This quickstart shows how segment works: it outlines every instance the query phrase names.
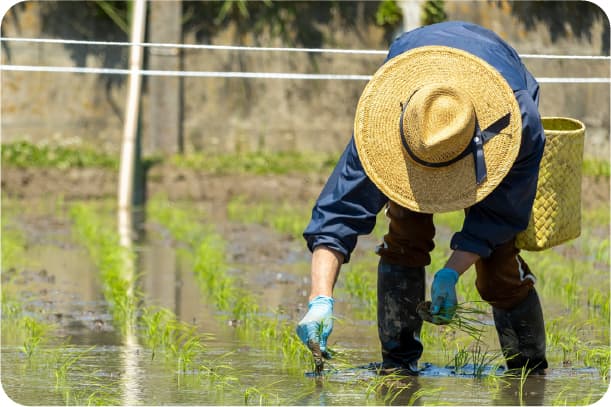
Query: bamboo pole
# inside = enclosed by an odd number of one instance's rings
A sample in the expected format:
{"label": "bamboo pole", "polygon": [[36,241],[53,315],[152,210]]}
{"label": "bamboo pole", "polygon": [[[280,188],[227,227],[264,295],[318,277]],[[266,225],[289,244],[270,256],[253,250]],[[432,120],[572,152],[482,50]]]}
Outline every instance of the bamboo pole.
{"label": "bamboo pole", "polygon": [[[120,243],[123,247],[132,248],[132,219],[134,188],[134,179],[137,135],[141,90],[142,45],[130,45],[130,50],[128,87],[120,167],[118,191],[118,228]],[[135,322],[132,317],[126,322],[124,342],[123,363],[124,370],[123,391],[123,405],[136,405],[141,390],[140,385],[141,380],[138,368],[138,356],[139,346],[135,330]],[[131,23],[131,43],[140,44],[144,41],[146,14],[146,0],[135,0]],[[127,295],[134,299],[134,273],[133,264],[126,264],[125,270],[129,275],[130,284]],[[130,258],[125,260],[129,262],[134,260]]]}
{"label": "bamboo pole", "polygon": [[[118,187],[118,229],[121,245],[131,248],[133,191],[134,187],[135,148],[140,102],[141,80],[140,72],[142,64],[142,45],[131,45],[130,50],[128,87],[121,154],[120,169]],[[135,0],[135,6],[132,13],[131,30],[131,44],[140,44],[144,41],[146,10],[146,0]]]}

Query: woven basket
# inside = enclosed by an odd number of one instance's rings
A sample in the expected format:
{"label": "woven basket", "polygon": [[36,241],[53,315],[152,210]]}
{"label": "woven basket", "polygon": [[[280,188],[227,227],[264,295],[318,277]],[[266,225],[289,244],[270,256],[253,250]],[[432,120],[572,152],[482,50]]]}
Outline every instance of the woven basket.
{"label": "woven basket", "polygon": [[542,121],[546,139],[545,151],[542,158],[536,195],[530,220],[527,229],[516,236],[516,248],[532,251],[540,251],[563,243],[579,236],[581,231],[581,181],[585,127],[583,123],[575,119],[556,117],[543,117]]}

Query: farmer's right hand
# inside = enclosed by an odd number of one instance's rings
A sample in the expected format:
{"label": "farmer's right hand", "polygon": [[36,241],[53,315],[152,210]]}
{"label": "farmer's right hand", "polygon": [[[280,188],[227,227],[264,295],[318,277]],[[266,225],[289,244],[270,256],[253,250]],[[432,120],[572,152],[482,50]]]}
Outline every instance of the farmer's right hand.
{"label": "farmer's right hand", "polygon": [[331,297],[320,295],[311,300],[308,305],[308,311],[301,321],[298,323],[296,331],[300,339],[305,345],[309,347],[309,340],[319,344],[323,355],[328,356],[326,349],[327,340],[333,329],[333,307],[334,301]]}

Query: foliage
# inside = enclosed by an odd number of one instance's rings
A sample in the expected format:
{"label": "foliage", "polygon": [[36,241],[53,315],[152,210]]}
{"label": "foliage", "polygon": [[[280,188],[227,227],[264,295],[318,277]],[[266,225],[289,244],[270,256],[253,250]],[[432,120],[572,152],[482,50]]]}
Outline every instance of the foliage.
{"label": "foliage", "polygon": [[[203,1],[183,1],[183,28],[195,33],[199,39],[211,37],[232,24],[236,29],[236,36],[239,41],[247,34],[252,34],[254,38],[261,38],[261,34],[267,34],[272,38],[280,38],[285,44],[309,46],[313,47],[322,45],[325,37],[321,29],[325,25],[348,27],[356,25],[358,20],[356,17],[359,13],[370,21],[386,28],[389,34],[395,30],[401,22],[401,14],[395,0],[387,0],[371,2],[304,1],[296,2],[289,2],[266,0],[256,1],[240,0]],[[109,20],[123,32],[128,34],[132,2],[97,0],[90,5],[98,18]]]}
{"label": "foliage", "polygon": [[395,0],[382,0],[380,4],[376,13],[376,23],[381,26],[386,24],[395,25],[401,22],[403,17],[402,12]]}
{"label": "foliage", "polygon": [[444,0],[428,0],[422,5],[421,16],[421,21],[422,25],[428,25],[438,23],[447,20],[447,15],[444,10]]}
{"label": "foliage", "polygon": [[101,11],[104,14],[114,22],[124,33],[129,34],[130,17],[133,6],[133,2],[129,1],[118,1],[96,0],[95,3]]}

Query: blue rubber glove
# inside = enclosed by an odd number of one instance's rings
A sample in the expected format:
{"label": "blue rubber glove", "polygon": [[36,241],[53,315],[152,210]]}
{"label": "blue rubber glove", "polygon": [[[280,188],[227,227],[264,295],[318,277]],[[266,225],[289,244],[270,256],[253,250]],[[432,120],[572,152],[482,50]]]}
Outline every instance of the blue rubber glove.
{"label": "blue rubber glove", "polygon": [[309,302],[308,312],[298,324],[296,331],[301,341],[307,346],[310,339],[319,345],[324,357],[328,357],[328,353],[326,349],[327,340],[333,329],[333,306],[334,302],[333,298],[321,295],[316,297]]}
{"label": "blue rubber glove", "polygon": [[457,299],[455,286],[459,277],[459,273],[452,269],[448,268],[443,268],[436,273],[431,287],[431,299],[432,303],[431,308],[432,322],[439,325],[448,324],[454,316],[457,305]]}

